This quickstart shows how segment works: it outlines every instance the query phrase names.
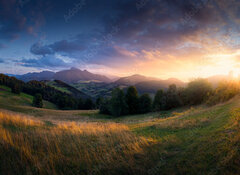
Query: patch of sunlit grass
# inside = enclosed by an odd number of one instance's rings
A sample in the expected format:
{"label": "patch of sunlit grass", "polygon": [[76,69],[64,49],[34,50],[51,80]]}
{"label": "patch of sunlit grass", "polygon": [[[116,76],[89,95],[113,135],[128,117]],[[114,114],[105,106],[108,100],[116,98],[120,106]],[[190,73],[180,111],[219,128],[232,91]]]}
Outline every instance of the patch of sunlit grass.
{"label": "patch of sunlit grass", "polygon": [[34,174],[85,174],[90,173],[103,174],[108,171],[110,175],[120,171],[127,173],[140,173],[147,170],[146,166],[150,166],[150,159],[148,159],[149,152],[148,151],[152,143],[151,141],[141,137],[137,137],[129,131],[129,129],[124,125],[112,123],[83,123],[79,124],[72,122],[59,124],[52,126],[47,126],[43,122],[22,117],[10,115],[5,113],[0,113],[0,173],[14,174],[19,171],[23,174],[31,173]]}

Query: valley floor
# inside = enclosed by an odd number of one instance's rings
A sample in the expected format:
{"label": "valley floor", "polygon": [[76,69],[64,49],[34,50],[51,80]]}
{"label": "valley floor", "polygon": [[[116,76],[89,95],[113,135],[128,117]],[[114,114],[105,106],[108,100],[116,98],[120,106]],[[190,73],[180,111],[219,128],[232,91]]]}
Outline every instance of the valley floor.
{"label": "valley floor", "polygon": [[110,174],[147,174],[151,175],[164,174],[240,174],[240,98],[238,97],[226,103],[211,107],[202,106],[188,109],[181,109],[173,111],[115,118],[97,114],[97,111],[60,111],[56,109],[37,109],[32,107],[19,104],[16,110],[12,110],[13,106],[9,107],[0,102],[1,113],[0,114],[0,174]]}

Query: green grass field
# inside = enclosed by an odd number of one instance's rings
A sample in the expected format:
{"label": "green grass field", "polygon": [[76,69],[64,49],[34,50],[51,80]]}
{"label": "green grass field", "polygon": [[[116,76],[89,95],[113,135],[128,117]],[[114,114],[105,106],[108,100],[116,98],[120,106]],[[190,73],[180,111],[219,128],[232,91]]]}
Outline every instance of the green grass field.
{"label": "green grass field", "polygon": [[57,83],[54,81],[50,81],[46,83],[48,85],[62,92],[64,92],[68,94],[72,94],[71,93],[67,88],[63,87],[59,87]]}
{"label": "green grass field", "polygon": [[[11,93],[11,89],[5,86],[0,86],[0,108],[9,110],[17,112],[28,113],[29,113],[29,107],[33,109],[31,110],[38,110],[37,108],[33,108],[32,106],[33,96],[23,93],[22,93],[19,95]],[[53,104],[47,101],[43,101],[43,108],[48,109],[57,109],[56,105]]]}
{"label": "green grass field", "polygon": [[[0,152],[1,156],[0,161],[0,174],[92,174],[147,174],[151,175],[164,174],[207,174],[211,175],[216,174],[240,174],[240,97],[237,97],[226,103],[211,107],[201,106],[185,109],[181,109],[165,112],[114,118],[104,115],[100,115],[95,111],[62,111],[54,109],[37,109],[30,107],[31,102],[31,98],[23,93],[19,98],[12,94],[8,91],[0,91],[0,108],[18,113],[5,112],[0,116]],[[26,111],[11,110],[15,106],[17,109],[25,106],[24,110],[38,110],[41,116],[35,115],[30,121],[28,118],[16,115],[22,113],[26,114]],[[10,108],[7,104],[12,103]],[[70,123],[67,121],[75,121]]]}

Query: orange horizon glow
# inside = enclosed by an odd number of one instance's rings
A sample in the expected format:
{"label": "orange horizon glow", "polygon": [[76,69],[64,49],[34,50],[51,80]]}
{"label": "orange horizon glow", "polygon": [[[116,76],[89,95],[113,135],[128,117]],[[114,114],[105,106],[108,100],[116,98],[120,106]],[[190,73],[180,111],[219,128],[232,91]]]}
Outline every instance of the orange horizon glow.
{"label": "orange horizon glow", "polygon": [[240,64],[239,60],[240,56],[240,50],[235,51],[227,53],[216,53],[211,54],[199,55],[192,53],[187,57],[186,55],[181,56],[177,57],[177,56],[171,54],[165,55],[161,55],[161,51],[143,51],[142,53],[144,54],[145,60],[136,62],[134,65],[124,67],[117,71],[113,69],[110,69],[106,67],[96,72],[102,73],[113,74],[121,77],[124,76],[129,76],[135,74],[139,74],[150,77],[154,77],[162,79],[177,78],[184,81],[188,81],[194,78],[205,78],[217,75],[229,75],[230,71],[236,79],[240,74]]}

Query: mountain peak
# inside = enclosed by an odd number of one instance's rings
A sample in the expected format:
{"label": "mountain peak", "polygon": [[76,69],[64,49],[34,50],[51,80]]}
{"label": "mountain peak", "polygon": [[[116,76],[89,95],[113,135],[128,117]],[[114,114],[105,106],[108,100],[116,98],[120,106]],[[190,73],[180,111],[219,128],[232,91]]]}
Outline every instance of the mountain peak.
{"label": "mountain peak", "polygon": [[72,67],[70,70],[65,70],[58,72],[55,73],[54,78],[55,79],[60,80],[67,83],[75,83],[79,81],[90,81],[95,80],[103,82],[108,82],[112,81],[105,76],[97,74],[94,74],[85,70],[82,71],[82,70]]}

